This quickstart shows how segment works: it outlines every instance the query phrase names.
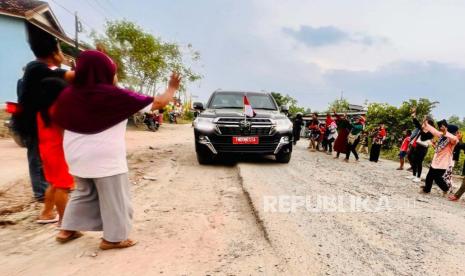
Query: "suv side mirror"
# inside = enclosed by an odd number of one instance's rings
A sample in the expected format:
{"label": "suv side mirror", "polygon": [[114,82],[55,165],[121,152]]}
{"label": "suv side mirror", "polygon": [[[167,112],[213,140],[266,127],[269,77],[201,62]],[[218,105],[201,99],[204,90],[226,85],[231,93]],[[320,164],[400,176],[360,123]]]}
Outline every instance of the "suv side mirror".
{"label": "suv side mirror", "polygon": [[279,108],[282,110],[280,111],[285,113],[289,112],[289,107],[287,105],[283,105]]}
{"label": "suv side mirror", "polygon": [[193,109],[203,111],[204,109],[203,103],[199,102],[194,102],[193,105]]}

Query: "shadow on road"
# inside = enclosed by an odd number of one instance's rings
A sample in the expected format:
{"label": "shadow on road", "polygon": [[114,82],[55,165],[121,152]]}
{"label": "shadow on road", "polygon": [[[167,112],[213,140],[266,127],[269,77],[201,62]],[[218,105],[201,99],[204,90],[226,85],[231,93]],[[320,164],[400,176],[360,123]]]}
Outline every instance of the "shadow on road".
{"label": "shadow on road", "polygon": [[215,160],[213,164],[207,165],[210,166],[234,166],[238,164],[239,163],[254,163],[264,165],[279,164],[281,163],[276,162],[276,161],[272,155],[264,156],[265,155],[249,154],[223,154],[218,156]]}

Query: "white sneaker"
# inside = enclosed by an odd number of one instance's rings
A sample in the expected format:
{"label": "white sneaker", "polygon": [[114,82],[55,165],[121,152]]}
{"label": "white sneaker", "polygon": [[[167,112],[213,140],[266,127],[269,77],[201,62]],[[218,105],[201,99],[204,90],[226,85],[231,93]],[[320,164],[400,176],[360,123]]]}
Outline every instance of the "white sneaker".
{"label": "white sneaker", "polygon": [[417,177],[415,177],[414,179],[413,177],[413,182],[417,183],[421,182],[421,178]]}
{"label": "white sneaker", "polygon": [[415,178],[415,176],[411,175],[407,176],[404,178],[411,180]]}

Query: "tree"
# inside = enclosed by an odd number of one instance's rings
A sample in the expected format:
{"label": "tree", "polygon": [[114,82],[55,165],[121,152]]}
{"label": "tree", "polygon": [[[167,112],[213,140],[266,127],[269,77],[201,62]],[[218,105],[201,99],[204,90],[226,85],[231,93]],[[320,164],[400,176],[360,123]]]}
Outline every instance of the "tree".
{"label": "tree", "polygon": [[130,87],[134,88],[141,93],[150,94],[154,95],[158,85],[166,82],[170,73],[175,70],[183,75],[183,82],[180,90],[184,93],[187,82],[194,82],[202,77],[193,71],[186,63],[198,61],[200,57],[199,53],[193,50],[191,44],[187,45],[187,53],[182,53],[181,48],[178,44],[165,42],[149,33],[145,32],[142,28],[131,22],[123,20],[124,21],[108,21],[105,27],[105,31],[103,35],[99,35],[94,32],[92,35],[94,42],[104,48],[116,63],[118,67],[118,77],[119,81]]}
{"label": "tree", "polygon": [[460,129],[461,129],[465,128],[464,120],[463,122],[458,116],[454,115],[451,115],[453,116],[450,116],[448,120],[447,120],[449,124],[457,125]]}
{"label": "tree", "polygon": [[287,105],[289,108],[289,114],[294,115],[300,112],[304,114],[305,110],[303,107],[299,107],[298,104],[297,100],[292,97],[288,95],[285,95],[285,96],[280,93],[276,92],[271,92],[271,94],[275,100],[279,107],[280,106]]}
{"label": "tree", "polygon": [[345,112],[347,112],[349,109],[349,102],[345,99],[338,99],[329,104],[328,109],[327,111],[330,112],[335,111],[340,113]]}
{"label": "tree", "polygon": [[393,141],[403,137],[403,132],[406,130],[415,128],[414,127],[411,116],[412,108],[416,108],[417,118],[421,121],[424,116],[427,115],[431,116],[431,112],[438,102],[432,102],[427,99],[421,99],[417,100],[411,99],[410,100],[403,102],[401,106],[397,107],[384,103],[372,103],[368,106],[367,119],[367,129],[371,130],[378,126],[380,123],[384,123]]}

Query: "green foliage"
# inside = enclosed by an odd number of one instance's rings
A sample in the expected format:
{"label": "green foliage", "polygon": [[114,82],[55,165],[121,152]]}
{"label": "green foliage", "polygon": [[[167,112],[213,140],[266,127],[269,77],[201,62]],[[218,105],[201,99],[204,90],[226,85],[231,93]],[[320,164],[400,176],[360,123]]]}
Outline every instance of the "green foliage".
{"label": "green foliage", "polygon": [[449,124],[457,125],[460,129],[461,129],[465,128],[465,118],[462,119],[464,120],[460,120],[460,118],[458,116],[454,115],[448,118],[450,119],[447,120]]}
{"label": "green foliage", "polygon": [[401,106],[397,107],[384,103],[373,103],[368,106],[367,119],[367,130],[371,130],[377,127],[380,123],[384,123],[388,132],[390,143],[388,146],[392,146],[396,141],[404,136],[404,131],[410,129],[411,131],[414,127],[411,115],[411,110],[415,107],[417,111],[417,118],[421,121],[425,115],[430,115],[432,110],[437,103],[426,99],[421,99],[417,100],[411,99],[410,100],[403,102]]}
{"label": "green foliage", "polygon": [[298,106],[298,104],[297,100],[288,95],[282,95],[281,93],[275,92],[271,92],[272,95],[279,107],[286,105],[289,107],[289,114],[294,115],[300,112],[303,113],[305,112],[305,108],[301,107]]}
{"label": "green foliage", "polygon": [[[103,45],[107,52],[118,65],[118,77],[120,81],[127,85],[147,94],[154,94],[157,86],[166,83],[171,72],[175,71],[183,74],[183,81],[181,85],[181,91],[185,91],[185,86],[187,82],[193,82],[200,79],[200,75],[196,73],[186,64],[190,62],[194,62],[198,61],[200,57],[199,53],[193,50],[190,44],[187,47],[187,53],[183,53],[180,46],[175,43],[165,42],[149,33],[145,31],[134,23],[123,20],[121,21],[107,21],[104,35],[92,34],[95,44]],[[187,62],[183,59],[187,58]]]}
{"label": "green foliage", "polygon": [[349,102],[345,99],[338,99],[329,104],[327,112],[332,112],[334,111],[339,113],[346,112],[349,110]]}
{"label": "green foliage", "polygon": [[184,111],[182,118],[187,121],[193,121],[194,119],[194,112],[192,111],[186,111],[185,113]]}

